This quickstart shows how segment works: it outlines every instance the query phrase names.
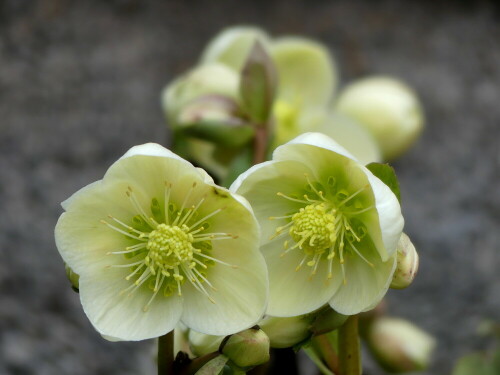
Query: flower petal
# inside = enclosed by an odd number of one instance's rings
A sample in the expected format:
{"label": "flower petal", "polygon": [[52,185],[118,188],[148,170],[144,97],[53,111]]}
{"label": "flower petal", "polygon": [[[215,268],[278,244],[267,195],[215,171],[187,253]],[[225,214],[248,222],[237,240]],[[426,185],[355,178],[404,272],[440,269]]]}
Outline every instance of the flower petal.
{"label": "flower petal", "polygon": [[293,37],[283,37],[273,41],[271,49],[271,54],[277,68],[279,76],[279,88],[278,97],[283,100],[294,102],[298,100],[304,107],[311,106],[324,106],[332,99],[336,84],[337,78],[336,68],[328,50],[322,44],[305,38]]}
{"label": "flower petal", "polygon": [[[270,220],[270,217],[282,216],[297,212],[304,204],[294,202],[282,197],[277,196],[278,192],[289,196],[304,190],[306,183],[304,173],[311,174],[311,170],[304,164],[291,161],[272,161],[259,164],[251,168],[240,176],[233,184],[230,189],[235,192],[245,197],[250,203],[253,208],[254,213],[258,221],[261,225],[261,243],[265,243],[269,241],[269,237],[275,234],[276,228],[287,223],[283,219]],[[297,198],[302,199],[302,197],[297,196]]]}
{"label": "flower petal", "polygon": [[[296,149],[297,145],[306,145],[313,146],[328,150],[353,160],[356,160],[354,156],[338,143],[331,138],[321,133],[314,132],[310,132],[299,135],[286,144],[279,147],[273,152],[273,160],[298,160],[298,161],[310,163],[312,156],[309,155],[309,152],[305,152],[301,149]],[[326,159],[324,155],[322,159]]]}
{"label": "flower petal", "polygon": [[182,298],[175,296],[166,297],[158,294],[149,307],[147,312],[142,311],[154,293],[145,286],[142,286],[131,295],[119,292],[133,285],[132,281],[125,280],[124,275],[128,272],[123,269],[110,268],[105,270],[97,270],[80,278],[80,297],[82,305],[87,316],[93,325],[102,335],[109,336],[121,340],[137,341],[161,336],[171,331],[179,321],[182,310]]}
{"label": "flower petal", "polygon": [[[401,212],[401,207],[397,198],[387,185],[384,184],[381,180],[376,177],[365,167],[361,167],[361,169],[367,176],[373,192],[375,200],[376,209],[378,213],[378,228],[373,226],[375,225],[373,221],[367,222],[367,229],[374,242],[384,262],[396,253],[398,242],[404,226],[404,219]],[[380,232],[381,236],[380,241],[372,234]]]}
{"label": "flower petal", "polygon": [[201,63],[204,64],[215,62],[222,63],[238,72],[240,71],[247,58],[251,48],[257,40],[262,43],[266,48],[269,44],[269,39],[266,33],[262,30],[256,27],[246,26],[237,26],[223,30],[214,38],[210,42],[202,54]]}
{"label": "flower petal", "polygon": [[186,282],[183,287],[184,307],[182,318],[183,323],[195,330],[204,333],[214,335],[227,335],[250,327],[258,322],[265,312],[268,296],[268,286],[267,267],[258,247],[259,229],[256,219],[244,198],[232,194],[226,189],[214,186],[206,194],[206,200],[201,208],[207,212],[200,212],[201,216],[223,206],[223,211],[207,220],[210,225],[208,232],[229,233],[237,238],[232,239],[212,241],[213,250],[210,255],[219,260],[235,267],[217,263],[207,269],[207,278],[216,290],[212,290],[208,285],[204,284],[206,289],[214,300],[215,304],[210,301],[206,296],[198,291],[190,284]]}
{"label": "flower petal", "polygon": [[107,216],[111,215],[122,220],[130,218],[137,214],[130,203],[125,194],[127,187],[125,183],[105,184],[100,180],[80,190],[62,204],[68,210],[60,216],[55,229],[55,237],[56,245],[64,261],[71,267],[73,271],[80,275],[87,272],[89,268],[102,267],[109,265],[111,260],[107,253],[113,251],[124,250],[126,246],[130,246],[130,240],[124,235],[112,229],[100,221],[104,220],[116,224]]}
{"label": "flower petal", "polygon": [[[319,308],[328,302],[339,287],[341,281],[341,277],[335,277],[329,280],[327,279],[328,269],[328,262],[323,260],[319,264],[316,275],[311,277],[312,268],[304,264],[297,272],[296,268],[301,262],[304,255],[303,251],[296,249],[291,251],[284,256],[280,256],[283,252],[283,241],[276,240],[263,246],[262,249],[269,271],[270,290],[269,303],[267,314],[271,316],[288,317],[305,314],[313,311]],[[334,275],[338,275],[340,268],[334,261],[332,270]]]}
{"label": "flower petal", "polygon": [[373,267],[355,255],[347,258],[344,264],[346,277],[346,284],[341,285],[329,303],[332,308],[338,312],[345,315],[351,315],[370,310],[378,304],[385,294],[391,282],[396,265],[396,256],[383,263],[376,251],[373,248],[371,251],[364,251],[363,254],[373,265]]}

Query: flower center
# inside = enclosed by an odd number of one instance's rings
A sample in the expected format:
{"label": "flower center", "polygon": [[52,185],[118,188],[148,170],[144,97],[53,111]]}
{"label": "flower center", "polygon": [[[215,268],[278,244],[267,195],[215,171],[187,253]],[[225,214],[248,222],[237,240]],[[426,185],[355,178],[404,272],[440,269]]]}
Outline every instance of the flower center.
{"label": "flower center", "polygon": [[[294,213],[283,216],[270,217],[271,220],[288,220],[287,224],[276,228],[275,234],[271,236],[270,240],[288,235],[291,240],[285,239],[283,245],[285,251],[281,254],[282,258],[289,252],[299,248],[303,253],[303,257],[296,268],[296,272],[305,264],[312,268],[311,277],[316,274],[319,265],[322,260],[326,260],[328,265],[327,279],[331,279],[333,275],[333,265],[334,259],[338,259],[343,276],[344,283],[346,283],[345,269],[344,265],[346,256],[355,254],[372,267],[373,265],[358,249],[358,245],[367,234],[367,228],[357,216],[374,209],[374,204],[364,208],[364,204],[358,196],[369,187],[369,184],[350,194],[346,189],[337,189],[336,180],[333,176],[328,177],[326,189],[318,182],[312,183],[306,173],[307,184],[305,189],[308,193],[301,196],[295,195],[286,195],[278,191],[277,195],[292,202],[305,205]],[[294,245],[289,246],[292,240]]]}
{"label": "flower center", "polygon": [[159,224],[156,229],[149,234],[149,238],[146,247],[149,251],[147,255],[152,263],[151,267],[155,266],[163,270],[173,269],[183,263],[192,262],[194,250],[193,243],[193,235],[189,233],[189,228],[187,225],[175,226],[164,224]]}
{"label": "flower center", "polygon": [[311,204],[301,209],[291,217],[293,224],[289,232],[292,238],[304,251],[308,255],[322,254],[334,244],[336,239],[336,233],[335,229],[336,217],[333,209],[329,209],[325,203]]}
{"label": "flower center", "polygon": [[122,268],[127,268],[131,271],[125,278],[133,283],[121,292],[130,296],[143,286],[143,285],[154,292],[144,308],[146,312],[159,292],[166,297],[170,297],[176,292],[181,297],[181,287],[187,279],[196,290],[207,296],[211,302],[216,303],[209,293],[209,289],[216,290],[208,279],[208,269],[217,263],[226,266],[237,267],[215,258],[212,253],[214,241],[233,239],[239,237],[228,233],[211,233],[206,231],[210,226],[210,219],[224,209],[219,208],[210,213],[200,217],[198,210],[205,201],[205,197],[201,198],[196,205],[187,206],[189,199],[196,186],[195,182],[186,194],[183,202],[179,207],[170,200],[172,184],[165,182],[165,190],[162,205],[156,197],[151,200],[150,210],[151,214],[147,215],[130,186],[126,193],[137,214],[132,219],[130,225],[110,215],[109,217],[114,223],[103,220],[100,222],[123,235],[132,243],[123,250],[109,252],[108,255],[119,255],[132,262],[125,264],[112,264],[107,267]]}

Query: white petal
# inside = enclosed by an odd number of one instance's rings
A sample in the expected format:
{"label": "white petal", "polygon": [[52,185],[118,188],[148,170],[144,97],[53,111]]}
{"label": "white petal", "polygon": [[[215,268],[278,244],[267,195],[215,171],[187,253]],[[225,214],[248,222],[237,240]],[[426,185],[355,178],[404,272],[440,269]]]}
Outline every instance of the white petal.
{"label": "white petal", "polygon": [[296,268],[302,260],[304,255],[303,251],[298,249],[292,250],[282,257],[279,255],[283,253],[282,241],[276,240],[263,246],[262,249],[269,270],[270,292],[269,303],[267,314],[272,316],[287,317],[295,316],[305,314],[313,311],[319,308],[328,302],[335,293],[339,286],[342,280],[339,276],[339,266],[334,261],[332,270],[335,277],[329,280],[327,279],[328,271],[328,262],[323,259],[318,267],[316,275],[311,277],[312,268],[305,264],[296,272]]}
{"label": "white petal", "polygon": [[329,52],[324,46],[317,42],[305,38],[293,37],[284,37],[275,40],[272,44],[271,49],[272,58],[276,65],[279,77],[279,87],[278,98],[290,102],[297,101],[306,107],[309,106],[325,106],[332,98],[336,83],[337,78],[334,64]]}
{"label": "white petal", "polygon": [[[278,192],[288,195],[305,192],[306,180],[303,173],[312,173],[310,169],[305,165],[301,163],[292,161],[270,161],[253,167],[238,178],[231,187],[231,190],[243,195],[250,203],[257,219],[261,226],[261,243],[265,243],[269,241],[269,237],[275,234],[276,228],[285,224],[287,220],[270,220],[269,217],[282,216],[297,212],[300,208],[305,206],[305,203],[297,203],[289,200],[283,197],[277,196]],[[302,197],[296,197],[302,199]]]}
{"label": "white petal", "polygon": [[[238,267],[236,268],[220,264],[216,264],[210,267],[207,274],[207,278],[217,290],[212,290],[208,285],[204,285],[215,302],[214,304],[203,294],[186,282],[183,287],[184,305],[184,311],[182,317],[182,322],[189,327],[203,333],[214,335],[228,335],[248,328],[256,324],[264,316],[268,298],[268,283],[267,270],[264,259],[257,249],[248,249],[255,244],[255,239],[250,243],[242,238],[241,240],[214,241],[213,257]],[[219,245],[223,242],[229,242],[233,245]]]}
{"label": "white petal", "polygon": [[[273,159],[278,160],[286,160],[291,158],[296,160],[300,160],[300,154],[303,152],[296,151],[294,152],[295,145],[309,145],[325,149],[336,153],[350,159],[356,160],[354,156],[351,154],[343,147],[331,138],[321,133],[303,133],[286,144],[277,148],[273,154]],[[295,154],[299,153],[299,155]]]}
{"label": "white petal", "polygon": [[111,261],[110,256],[106,255],[108,252],[124,250],[126,246],[131,246],[131,241],[126,236],[110,228],[101,222],[101,219],[120,227],[107,216],[111,215],[119,219],[128,221],[137,214],[125,194],[128,185],[122,183],[112,184],[105,184],[99,181],[80,190],[67,200],[64,204],[68,211],[61,215],[56,225],[55,232],[56,245],[63,259],[76,273],[80,275],[94,268],[109,265]]}
{"label": "white petal", "polygon": [[200,209],[207,210],[201,212],[201,216],[210,212],[217,208],[224,207],[223,211],[207,220],[210,225],[207,232],[228,233],[238,238],[212,241],[213,250],[210,255],[221,261],[237,267],[237,268],[217,263],[207,270],[207,280],[218,290],[214,291],[205,283],[206,289],[214,300],[215,305],[202,293],[198,291],[188,282],[184,284],[182,293],[185,299],[185,307],[182,318],[183,323],[194,330],[211,335],[227,335],[247,328],[257,323],[265,312],[268,296],[268,285],[267,268],[263,257],[258,248],[259,228],[256,220],[246,201],[242,197],[232,196],[228,190],[220,187],[212,187],[212,193],[206,193],[206,201]]}
{"label": "white petal", "polygon": [[154,293],[144,285],[129,297],[126,293],[119,295],[121,291],[132,285],[132,281],[125,281],[124,274],[128,273],[122,269],[110,268],[80,277],[80,296],[82,305],[86,314],[93,325],[102,335],[110,336],[116,339],[133,341],[147,339],[161,336],[173,330],[180,318],[182,310],[182,298],[177,296],[165,297],[159,293],[151,304],[148,311],[144,313],[143,309]]}
{"label": "white petal", "polygon": [[345,315],[352,315],[360,312],[369,310],[376,306],[385,295],[392,279],[396,264],[396,257],[392,257],[387,262],[382,262],[378,254],[373,249],[370,253],[364,252],[364,256],[373,264],[373,267],[355,255],[347,257],[345,263],[346,284],[342,284],[329,303],[332,308],[338,312]]}
{"label": "white petal", "polygon": [[[374,194],[381,236],[383,247],[378,242],[376,245],[384,262],[396,252],[398,242],[404,226],[404,219],[401,212],[401,208],[399,202],[394,194],[389,187],[376,177],[365,167],[360,168],[367,176]],[[368,228],[370,234],[374,232]]]}
{"label": "white petal", "polygon": [[154,156],[159,156],[163,157],[172,158],[184,161],[183,159],[171,151],[160,145],[155,143],[145,143],[147,144],[138,145],[131,148],[119,159],[123,159],[137,155]]}

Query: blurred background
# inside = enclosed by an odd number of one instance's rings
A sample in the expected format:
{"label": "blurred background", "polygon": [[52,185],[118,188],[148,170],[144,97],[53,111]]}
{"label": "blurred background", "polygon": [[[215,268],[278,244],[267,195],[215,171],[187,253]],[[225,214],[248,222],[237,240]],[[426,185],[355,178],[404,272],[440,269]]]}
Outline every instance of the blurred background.
{"label": "blurred background", "polygon": [[[483,318],[500,320],[500,192],[500,29],[498,8],[486,1],[413,2],[393,1],[179,1],[140,1],[0,0],[0,374],[155,374],[152,342],[110,343],[99,337],[85,317],[77,295],[70,289],[53,237],[53,228],[61,211],[60,202],[83,186],[102,177],[106,169],[131,146],[151,141],[166,145],[169,137],[159,102],[160,89],[174,77],[195,64],[205,43],[223,27],[241,23],[260,25],[274,35],[301,34],[321,40],[334,52],[344,83],[367,74],[389,74],[403,79],[417,91],[426,110],[427,126],[416,146],[394,164],[400,180],[407,231],[420,252],[421,268],[415,283],[405,291],[390,290],[387,297],[390,313],[410,319],[438,338],[438,347],[431,367],[426,374],[449,374],[456,358],[485,344],[476,331]],[[367,361],[366,374],[383,374]]]}

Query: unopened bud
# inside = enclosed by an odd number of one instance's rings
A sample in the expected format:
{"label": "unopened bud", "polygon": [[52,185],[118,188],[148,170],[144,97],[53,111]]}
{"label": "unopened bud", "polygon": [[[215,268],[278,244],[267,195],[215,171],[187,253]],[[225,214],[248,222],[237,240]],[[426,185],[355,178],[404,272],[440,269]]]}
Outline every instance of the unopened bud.
{"label": "unopened bud", "polygon": [[228,337],[227,341],[221,343],[221,347],[219,350],[238,366],[243,368],[256,366],[267,362],[270,358],[270,341],[268,336],[260,329],[252,328],[232,335]]}
{"label": "unopened bud", "polygon": [[[228,100],[238,101],[239,78],[237,73],[225,66],[220,64],[211,64],[197,67],[186,74],[176,79],[166,87],[162,95],[162,105],[170,126],[175,128],[182,125],[183,118],[180,118],[186,108],[199,98],[207,96],[217,96],[225,98]],[[213,102],[211,110],[220,111]]]}
{"label": "unopened bud", "polygon": [[435,346],[435,339],[427,333],[411,323],[403,319],[382,317],[375,320],[369,329],[367,339],[368,345],[379,362],[386,370],[398,373],[424,370],[429,364],[431,355]]}
{"label": "unopened bud", "polygon": [[336,107],[337,111],[351,117],[370,130],[378,142],[385,160],[391,160],[405,152],[416,139],[423,127],[424,119],[421,105],[414,91],[405,84],[395,79],[387,77],[370,77],[353,83],[346,87],[340,94]]}
{"label": "unopened bud", "polygon": [[311,335],[309,328],[315,316],[305,315],[304,316],[288,317],[283,318],[279,317],[267,317],[260,321],[259,325],[269,338],[271,347],[276,348],[284,348],[291,347],[303,341]]}
{"label": "unopened bud", "polygon": [[79,275],[74,272],[73,271],[65,262],[65,265],[66,275],[71,284],[72,289],[76,292],[78,293],[79,291]]}
{"label": "unopened bud", "polygon": [[419,256],[414,246],[406,234],[402,233],[397,246],[397,266],[390,287],[394,289],[403,289],[409,286],[413,281],[419,266]]}

